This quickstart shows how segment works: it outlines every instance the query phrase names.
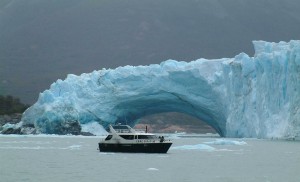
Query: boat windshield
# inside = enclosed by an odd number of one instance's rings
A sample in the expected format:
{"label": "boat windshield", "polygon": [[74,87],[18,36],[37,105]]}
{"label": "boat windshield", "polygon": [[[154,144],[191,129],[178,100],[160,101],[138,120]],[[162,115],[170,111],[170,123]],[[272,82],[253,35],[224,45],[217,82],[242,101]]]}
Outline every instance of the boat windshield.
{"label": "boat windshield", "polygon": [[110,140],[112,137],[112,135],[108,135],[105,139],[106,140]]}

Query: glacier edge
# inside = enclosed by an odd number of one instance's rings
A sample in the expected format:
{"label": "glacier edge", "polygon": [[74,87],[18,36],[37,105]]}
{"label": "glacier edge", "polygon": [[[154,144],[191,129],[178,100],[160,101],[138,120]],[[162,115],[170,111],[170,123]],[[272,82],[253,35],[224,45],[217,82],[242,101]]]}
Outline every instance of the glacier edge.
{"label": "glacier edge", "polygon": [[62,127],[77,122],[82,125],[89,123],[96,122],[105,127],[112,123],[125,121],[132,126],[139,122],[139,118],[151,114],[166,112],[181,112],[199,118],[214,128],[223,137],[253,137],[257,138],[286,137],[295,137],[300,135],[300,97],[299,93],[300,85],[300,41],[295,40],[288,42],[281,42],[277,43],[260,41],[253,41],[255,52],[254,58],[242,53],[232,58],[227,58],[208,60],[203,58],[189,62],[170,60],[157,64],[146,66],[127,66],[84,73],[79,76],[69,74],[65,80],[58,80],[51,85],[49,89],[40,94],[38,101],[24,112],[22,119],[23,124],[34,124],[38,131],[42,133],[61,134]]}

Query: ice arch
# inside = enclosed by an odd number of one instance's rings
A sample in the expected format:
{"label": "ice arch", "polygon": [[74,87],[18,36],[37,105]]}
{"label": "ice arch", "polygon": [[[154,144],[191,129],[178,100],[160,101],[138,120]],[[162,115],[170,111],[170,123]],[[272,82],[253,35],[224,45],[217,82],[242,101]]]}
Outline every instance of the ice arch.
{"label": "ice arch", "polygon": [[23,114],[22,123],[33,123],[39,131],[46,133],[59,133],[62,128],[75,122],[82,124],[93,122],[97,122],[104,126],[112,123],[125,121],[129,124],[133,125],[138,122],[138,119],[149,114],[172,111],[185,113],[200,119],[214,128],[221,136],[236,137],[273,137],[298,136],[300,132],[300,110],[299,106],[300,100],[299,92],[300,86],[300,41],[273,43],[254,41],[255,57],[250,57],[242,52],[234,58],[227,58],[212,60],[201,59],[190,62],[182,62],[171,60],[147,66],[128,66],[112,69],[96,71],[78,76],[70,75],[64,80],[59,80],[52,84],[50,89],[41,93],[38,101]]}
{"label": "ice arch", "polygon": [[[132,121],[131,126],[138,122],[138,119],[148,115],[164,112],[179,112],[193,116],[202,120],[212,127],[222,136],[224,136],[226,131],[226,119],[222,110],[221,103],[218,95],[204,78],[199,77],[200,73],[198,69],[193,68],[188,71],[168,71],[167,74],[162,75],[158,78],[150,80],[151,78],[138,80],[134,78],[135,81],[129,83],[125,80],[121,81],[119,84],[123,83],[129,87],[136,87],[130,94],[124,93],[124,99],[120,99],[118,103],[114,106],[113,110],[118,112],[117,117],[115,121],[125,123],[123,122]],[[176,66],[177,62],[170,61],[163,63],[163,70],[166,65],[173,67]],[[139,88],[135,85],[140,85]]]}
{"label": "ice arch", "polygon": [[164,112],[179,112],[191,115],[204,121],[213,127],[223,137],[226,131],[226,119],[222,110],[222,103],[207,79],[208,73],[203,74],[199,68],[205,66],[214,73],[213,69],[217,69],[218,65],[208,64],[204,61],[197,61],[190,63],[169,60],[158,65],[142,66],[135,67],[131,66],[120,67],[114,70],[107,70],[95,71],[89,74],[82,74],[81,76],[69,75],[64,81],[60,80],[51,85],[51,88],[40,95],[38,102],[24,114],[24,121],[28,121],[28,116],[32,113],[33,115],[30,120],[34,120],[36,125],[42,132],[49,133],[59,133],[61,124],[67,120],[78,121],[83,124],[89,122],[96,121],[102,124],[104,127],[111,123],[119,122],[133,125],[137,123],[139,118],[152,114]]}

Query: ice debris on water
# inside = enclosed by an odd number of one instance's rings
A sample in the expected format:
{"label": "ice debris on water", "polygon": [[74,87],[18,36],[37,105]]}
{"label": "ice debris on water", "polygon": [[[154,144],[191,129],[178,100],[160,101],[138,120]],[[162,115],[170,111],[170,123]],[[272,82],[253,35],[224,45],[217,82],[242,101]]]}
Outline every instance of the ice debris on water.
{"label": "ice debris on water", "polygon": [[82,129],[80,130],[83,132],[88,132],[95,135],[106,135],[107,133],[107,131],[97,122],[88,122],[90,123],[82,124],[81,125]]}
{"label": "ice debris on water", "polygon": [[214,151],[215,149],[215,148],[205,144],[196,144],[194,145],[186,145],[171,147],[171,149],[180,150],[195,150],[210,151]]}
{"label": "ice debris on water", "polygon": [[63,149],[76,150],[80,150],[81,149],[81,145],[72,145],[65,148],[61,148]]}
{"label": "ice debris on water", "polygon": [[158,169],[156,168],[149,168],[146,170],[151,171],[158,171]]}
{"label": "ice debris on water", "polygon": [[205,144],[216,145],[244,145],[248,144],[244,141],[229,140],[225,139],[216,139],[218,140],[208,142],[204,142]]}

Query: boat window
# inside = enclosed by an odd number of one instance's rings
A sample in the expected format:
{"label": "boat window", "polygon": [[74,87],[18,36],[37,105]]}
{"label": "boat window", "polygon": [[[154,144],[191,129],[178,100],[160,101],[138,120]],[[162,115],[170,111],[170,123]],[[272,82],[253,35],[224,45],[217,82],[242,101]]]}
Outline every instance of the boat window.
{"label": "boat window", "polygon": [[138,135],[138,139],[155,139],[156,137],[152,135]]}
{"label": "boat window", "polygon": [[127,140],[133,140],[134,139],[134,135],[121,135],[119,136]]}
{"label": "boat window", "polygon": [[105,139],[106,140],[110,140],[112,137],[112,135],[108,135]]}

